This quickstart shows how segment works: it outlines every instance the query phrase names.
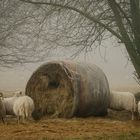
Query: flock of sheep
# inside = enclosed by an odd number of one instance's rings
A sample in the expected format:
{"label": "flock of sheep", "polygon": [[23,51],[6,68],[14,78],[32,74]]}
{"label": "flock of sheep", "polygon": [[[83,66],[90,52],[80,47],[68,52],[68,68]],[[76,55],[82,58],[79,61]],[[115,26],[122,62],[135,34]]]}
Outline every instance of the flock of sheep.
{"label": "flock of sheep", "polygon": [[[24,121],[24,119],[28,119],[32,114],[34,110],[34,103],[32,99],[28,96],[24,95],[22,95],[22,92],[18,92],[12,97],[4,98],[2,93],[0,93],[0,118],[3,122],[4,124],[4,119],[6,116],[7,115],[12,115],[17,117],[18,123],[19,123],[21,117]],[[134,120],[134,114],[136,111],[139,115],[140,118],[140,101],[138,102],[137,102],[135,97],[133,93],[127,92],[118,92],[112,91],[110,94],[110,107],[108,108],[115,110],[126,110],[131,112],[132,114],[132,120]]]}
{"label": "flock of sheep", "polygon": [[32,99],[28,96],[24,95],[22,95],[22,92],[16,92],[13,97],[4,98],[2,93],[0,93],[0,118],[4,124],[4,119],[6,116],[7,115],[12,115],[17,117],[18,122],[19,124],[20,118],[22,118],[24,122],[24,119],[29,119],[27,118],[31,117],[32,113],[34,109],[34,103]]}
{"label": "flock of sheep", "polygon": [[110,108],[114,110],[126,110],[130,112],[131,112],[132,116],[131,119],[134,120],[135,114],[138,114],[138,117],[140,117],[140,101],[137,102],[134,94],[130,92],[121,92],[111,91],[110,96]]}

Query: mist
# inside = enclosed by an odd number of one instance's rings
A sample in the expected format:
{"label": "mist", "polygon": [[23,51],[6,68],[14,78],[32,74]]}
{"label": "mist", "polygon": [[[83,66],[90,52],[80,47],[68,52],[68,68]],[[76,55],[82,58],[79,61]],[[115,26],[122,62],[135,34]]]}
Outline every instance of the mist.
{"label": "mist", "polygon": [[113,44],[107,42],[106,47],[98,48],[96,50],[92,50],[92,51],[85,54],[84,52],[74,58],[69,56],[71,56],[73,52],[67,49],[63,49],[59,50],[59,48],[54,54],[53,52],[52,57],[47,58],[46,61],[35,63],[26,64],[19,66],[14,66],[16,67],[5,69],[7,68],[1,69],[0,74],[1,79],[0,82],[0,90],[5,92],[12,91],[20,90],[25,91],[25,89],[27,82],[34,71],[42,64],[48,61],[49,60],[53,60],[55,59],[60,60],[67,59],[71,59],[75,61],[81,61],[84,63],[88,63],[95,64],[101,68],[103,70],[107,77],[111,90],[115,90],[132,91],[136,92],[140,89],[139,86],[134,79],[133,75],[134,69],[133,65],[131,63],[128,59],[128,57],[125,49],[124,46],[120,46],[116,47],[112,45]]}

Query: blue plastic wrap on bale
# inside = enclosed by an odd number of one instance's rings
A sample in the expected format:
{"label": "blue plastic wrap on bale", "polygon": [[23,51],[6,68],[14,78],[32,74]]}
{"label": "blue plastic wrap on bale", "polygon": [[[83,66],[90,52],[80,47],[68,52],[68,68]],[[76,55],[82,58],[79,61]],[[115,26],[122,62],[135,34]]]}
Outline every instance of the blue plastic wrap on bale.
{"label": "blue plastic wrap on bale", "polygon": [[87,63],[68,61],[50,61],[38,68],[33,74],[29,80],[26,87],[26,94],[30,96],[34,99],[36,110],[35,108],[35,112],[40,113],[43,115],[50,115],[48,114],[54,115],[58,117],[71,117],[76,116],[80,117],[93,116],[103,116],[107,114],[107,109],[109,105],[110,101],[109,100],[110,93],[108,81],[104,73],[100,68],[95,65],[87,64]]}

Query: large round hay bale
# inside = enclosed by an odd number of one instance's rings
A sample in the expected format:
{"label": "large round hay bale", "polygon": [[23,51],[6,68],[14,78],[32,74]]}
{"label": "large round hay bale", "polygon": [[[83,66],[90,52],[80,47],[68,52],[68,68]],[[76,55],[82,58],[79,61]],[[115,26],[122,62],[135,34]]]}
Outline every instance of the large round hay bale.
{"label": "large round hay bale", "polygon": [[109,85],[106,77],[102,70],[95,65],[92,65],[78,62],[64,61],[51,61],[39,67],[33,74],[29,80],[26,87],[26,94],[33,98],[33,99],[35,103],[35,114],[34,116],[38,115],[40,116],[45,115],[59,117],[68,117],[77,116],[84,117],[93,115],[96,116],[106,115],[107,113],[107,109],[109,105],[109,96],[110,94]]}

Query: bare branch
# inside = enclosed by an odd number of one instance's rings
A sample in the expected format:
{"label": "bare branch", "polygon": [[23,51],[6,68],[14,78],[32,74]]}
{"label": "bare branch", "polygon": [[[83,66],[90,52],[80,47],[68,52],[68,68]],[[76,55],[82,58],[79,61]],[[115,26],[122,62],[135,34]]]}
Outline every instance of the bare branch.
{"label": "bare branch", "polygon": [[122,40],[122,37],[109,27],[104,24],[94,17],[91,16],[90,13],[87,13],[80,10],[74,7],[73,7],[66,5],[61,5],[56,3],[52,3],[50,2],[51,3],[47,2],[35,2],[28,0],[19,0],[27,3],[35,4],[39,4],[39,5],[41,4],[45,5],[49,5],[57,7],[60,7],[66,9],[72,10],[82,15],[92,21],[99,24],[100,26],[104,28],[110,32],[115,36],[121,40]]}

